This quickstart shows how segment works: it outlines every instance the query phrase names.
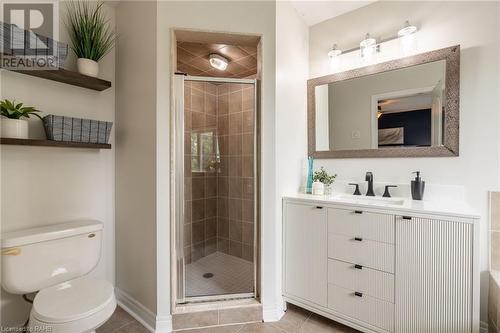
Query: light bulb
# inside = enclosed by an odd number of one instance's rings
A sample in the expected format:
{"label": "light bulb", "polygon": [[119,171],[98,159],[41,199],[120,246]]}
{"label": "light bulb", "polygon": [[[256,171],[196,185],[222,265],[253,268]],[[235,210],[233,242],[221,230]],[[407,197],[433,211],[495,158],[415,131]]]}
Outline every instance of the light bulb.
{"label": "light bulb", "polygon": [[360,42],[360,48],[363,48],[372,47],[376,45],[376,39],[372,37],[371,37],[369,33],[368,32],[365,36],[365,39]]}
{"label": "light bulb", "polygon": [[328,53],[328,57],[331,59],[340,56],[342,54],[342,50],[338,49],[337,44],[334,44],[332,48]]}
{"label": "light bulb", "polygon": [[417,31],[417,27],[413,25],[410,25],[409,21],[405,21],[403,28],[398,31],[398,36],[401,37],[407,36],[412,34],[416,32]]}
{"label": "light bulb", "polygon": [[365,59],[369,59],[376,53],[377,49],[377,42],[375,38],[371,37],[369,33],[365,34],[365,39],[360,42],[360,45],[361,57]]}
{"label": "light bulb", "polygon": [[228,60],[225,58],[217,54],[210,54],[209,57],[209,61],[211,66],[217,69],[222,71],[226,69],[228,65]]}

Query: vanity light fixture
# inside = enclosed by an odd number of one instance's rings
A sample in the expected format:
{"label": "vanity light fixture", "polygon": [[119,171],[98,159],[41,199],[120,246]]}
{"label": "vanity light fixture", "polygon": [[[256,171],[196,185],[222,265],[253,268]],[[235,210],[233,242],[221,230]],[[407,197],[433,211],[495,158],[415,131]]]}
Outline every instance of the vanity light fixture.
{"label": "vanity light fixture", "polygon": [[377,41],[375,38],[371,37],[369,33],[365,34],[365,39],[360,42],[360,47],[361,55],[363,58],[367,58],[371,57],[374,53],[378,52],[380,49],[379,45],[377,45]]}
{"label": "vanity light fixture", "polygon": [[328,52],[328,56],[330,59],[334,59],[339,56],[345,54],[350,53],[354,51],[360,50],[361,57],[366,58],[370,58],[374,54],[380,51],[380,45],[385,42],[386,42],[400,38],[407,43],[414,39],[411,37],[409,41],[407,37],[414,34],[419,29],[414,25],[410,24],[409,20],[406,20],[402,28],[398,31],[397,35],[387,38],[383,39],[378,42],[376,38],[372,37],[369,33],[366,34],[364,39],[359,43],[359,47],[357,47],[342,51],[343,50],[338,49],[337,44],[334,44],[332,48]]}
{"label": "vanity light fixture", "polygon": [[217,69],[222,71],[226,69],[228,65],[228,60],[225,58],[217,54],[210,54],[209,57],[209,61],[211,66]]}
{"label": "vanity light fixture", "polygon": [[340,56],[342,54],[342,50],[340,50],[337,46],[337,44],[334,44],[332,48],[328,53],[328,57],[331,59]]}
{"label": "vanity light fixture", "polygon": [[416,32],[417,31],[417,27],[413,25],[410,25],[409,20],[405,21],[403,28],[398,31],[398,36],[401,37],[407,36],[412,34]]}

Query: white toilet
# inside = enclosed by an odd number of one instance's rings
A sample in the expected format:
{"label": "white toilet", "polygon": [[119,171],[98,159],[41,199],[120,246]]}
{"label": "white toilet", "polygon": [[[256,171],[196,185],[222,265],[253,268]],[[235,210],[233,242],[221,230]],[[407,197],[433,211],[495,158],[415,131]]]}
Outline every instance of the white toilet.
{"label": "white toilet", "polygon": [[2,286],[7,292],[15,294],[27,294],[39,291],[34,299],[29,321],[29,326],[33,332],[44,331],[55,333],[80,333],[93,332],[112,315],[116,307],[116,301],[113,286],[109,282],[86,276],[97,264],[100,258],[103,226],[100,221],[74,221],[37,228],[28,229],[2,234]]}

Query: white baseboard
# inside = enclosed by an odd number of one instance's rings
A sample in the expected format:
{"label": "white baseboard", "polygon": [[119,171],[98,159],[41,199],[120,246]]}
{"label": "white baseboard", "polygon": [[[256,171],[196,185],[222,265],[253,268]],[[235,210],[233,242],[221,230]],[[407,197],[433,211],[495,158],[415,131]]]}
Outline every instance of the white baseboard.
{"label": "white baseboard", "polygon": [[283,317],[284,313],[282,306],[278,305],[270,306],[264,306],[263,304],[263,321],[266,322],[276,322],[280,320]]}
{"label": "white baseboard", "polygon": [[145,327],[152,333],[167,333],[172,332],[172,319],[171,315],[165,316],[156,316],[153,312],[148,309],[142,304],[126,293],[117,288],[115,290],[118,305],[124,309],[128,313]]}
{"label": "white baseboard", "polygon": [[168,316],[157,316],[156,321],[156,333],[169,333],[173,331],[172,316],[170,315],[166,315]]}

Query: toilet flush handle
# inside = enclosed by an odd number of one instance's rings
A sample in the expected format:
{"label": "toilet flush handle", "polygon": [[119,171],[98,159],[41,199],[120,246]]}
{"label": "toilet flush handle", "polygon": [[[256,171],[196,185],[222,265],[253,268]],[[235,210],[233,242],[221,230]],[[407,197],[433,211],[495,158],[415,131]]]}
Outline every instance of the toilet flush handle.
{"label": "toilet flush handle", "polygon": [[1,253],[3,255],[14,255],[16,256],[21,254],[21,249],[19,248],[9,248],[7,249],[3,249]]}

